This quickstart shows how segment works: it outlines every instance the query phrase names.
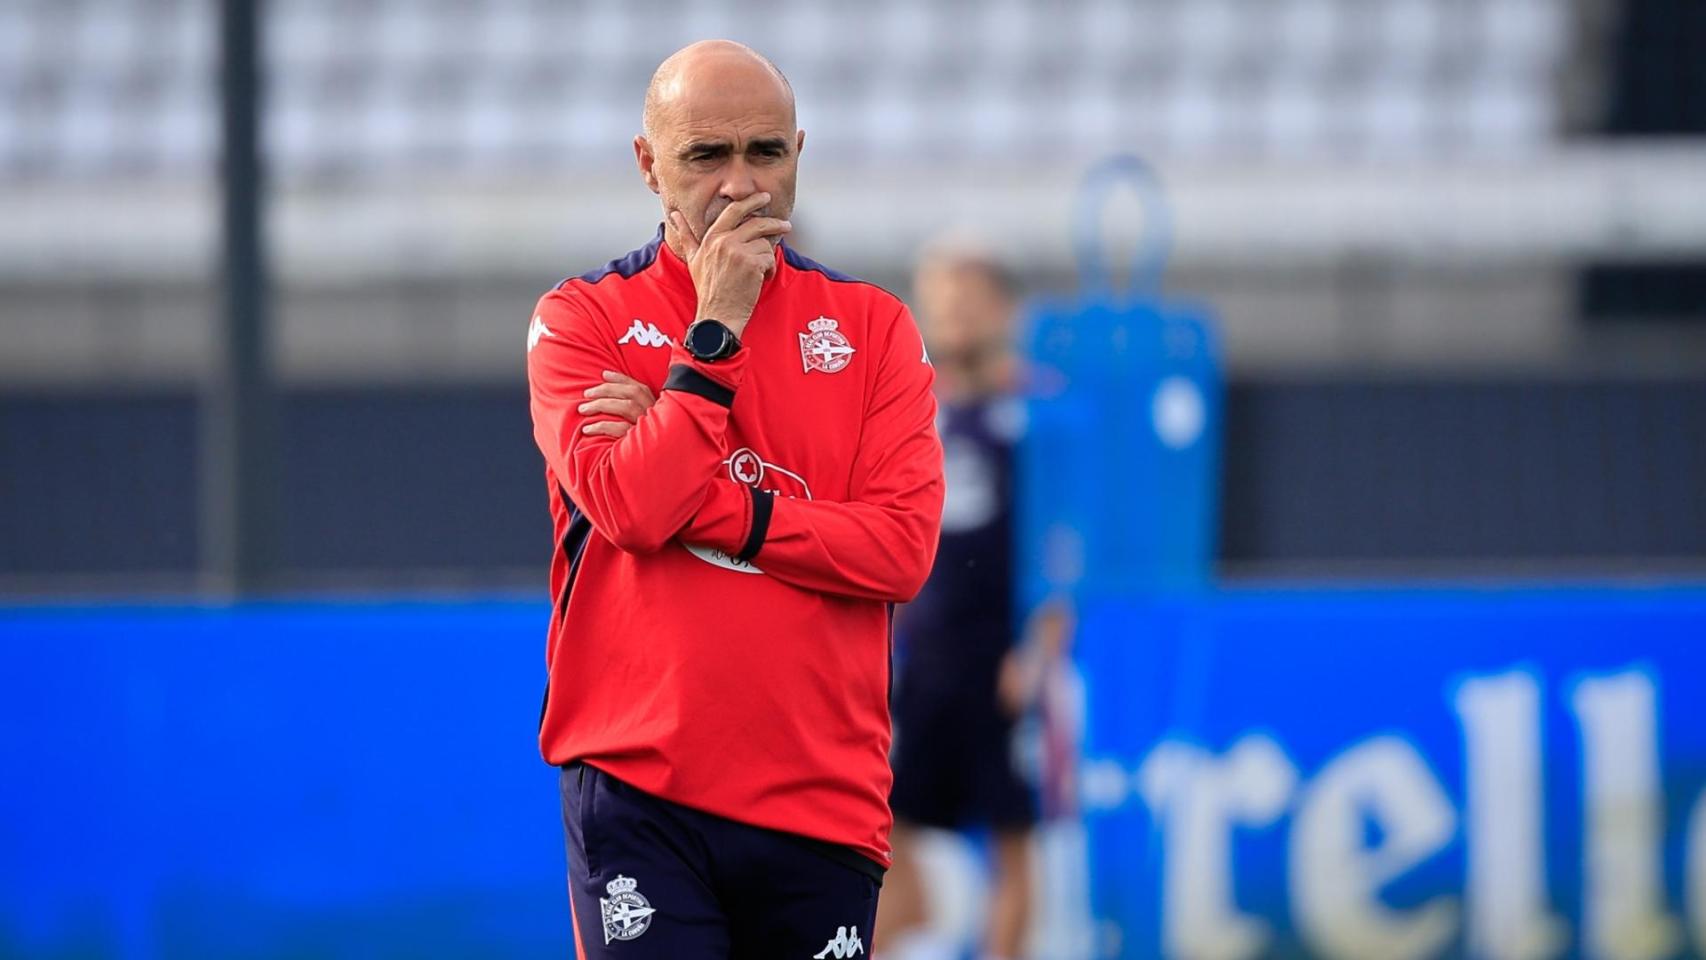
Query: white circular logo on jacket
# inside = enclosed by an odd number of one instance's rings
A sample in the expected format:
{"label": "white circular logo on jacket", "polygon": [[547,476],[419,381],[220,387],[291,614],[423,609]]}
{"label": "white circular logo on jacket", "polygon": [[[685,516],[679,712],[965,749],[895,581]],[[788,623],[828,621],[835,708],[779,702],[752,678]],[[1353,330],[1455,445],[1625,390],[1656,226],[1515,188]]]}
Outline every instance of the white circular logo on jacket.
{"label": "white circular logo on jacket", "polygon": [[[737,483],[767,491],[776,497],[811,500],[812,496],[809,486],[801,476],[776,464],[768,462],[750,448],[744,447],[731,454],[724,462],[730,478]],[[687,544],[686,549],[696,557],[715,566],[741,573],[762,574],[762,570],[755,565],[712,547]]]}

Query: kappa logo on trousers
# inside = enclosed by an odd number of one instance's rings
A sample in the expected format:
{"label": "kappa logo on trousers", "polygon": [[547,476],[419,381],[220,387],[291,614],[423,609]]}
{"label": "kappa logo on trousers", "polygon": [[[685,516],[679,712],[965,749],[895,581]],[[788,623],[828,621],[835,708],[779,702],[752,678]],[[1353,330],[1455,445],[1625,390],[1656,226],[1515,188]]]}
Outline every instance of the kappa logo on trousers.
{"label": "kappa logo on trousers", "polygon": [[864,946],[858,934],[857,927],[848,928],[844,926],[838,928],[836,936],[830,940],[823,950],[814,955],[815,960],[824,960],[831,957],[843,960],[864,952]]}

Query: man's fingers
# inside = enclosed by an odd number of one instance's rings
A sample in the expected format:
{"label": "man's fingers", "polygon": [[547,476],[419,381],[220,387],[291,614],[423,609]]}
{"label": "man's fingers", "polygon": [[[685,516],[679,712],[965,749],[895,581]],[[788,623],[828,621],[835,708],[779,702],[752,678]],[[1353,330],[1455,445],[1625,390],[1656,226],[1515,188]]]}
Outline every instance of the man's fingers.
{"label": "man's fingers", "polygon": [[791,231],[791,221],[768,217],[755,217],[737,225],[731,233],[731,238],[743,242],[751,240],[783,235]]}
{"label": "man's fingers", "polygon": [[624,418],[620,420],[605,420],[583,425],[582,432],[588,435],[599,435],[619,438],[625,435],[654,402],[654,397],[645,385],[634,379],[616,371],[607,370],[602,372],[604,382],[582,391],[589,400],[579,405],[579,412],[585,415],[609,415]]}
{"label": "man's fingers", "polygon": [[584,415],[608,414],[621,417],[632,423],[637,423],[640,417],[646,413],[647,408],[641,404],[628,399],[606,398],[589,401],[579,405],[578,412]]}
{"label": "man's fingers", "polygon": [[601,421],[584,425],[581,433],[588,435],[597,435],[621,438],[632,429],[633,424],[623,421]]}
{"label": "man's fingers", "polygon": [[706,233],[707,237],[712,233],[732,231],[749,214],[765,206],[770,201],[770,194],[763,192],[757,192],[744,199],[732,202],[720,213]]}
{"label": "man's fingers", "polygon": [[[627,387],[614,385],[601,385],[583,392],[589,401],[614,401],[633,405],[643,412],[655,403],[655,399],[648,389],[642,386]],[[588,404],[582,403],[582,412],[587,412],[585,408]]]}
{"label": "man's fingers", "polygon": [[750,262],[760,271],[763,276],[767,277],[774,271],[776,263],[775,247],[771,244],[770,240],[763,236],[758,236],[741,244],[743,255],[751,258]]}
{"label": "man's fingers", "polygon": [[590,398],[610,397],[629,398],[648,406],[655,402],[655,397],[649,387],[637,380],[615,371],[604,371],[602,375],[604,382],[583,391],[583,395]]}
{"label": "man's fingers", "polygon": [[[583,426],[583,433],[613,436],[621,436],[648,411],[656,400],[649,388],[633,378],[614,371],[604,371],[602,375],[605,382],[586,389],[582,394],[588,399],[577,407],[579,413],[589,416],[607,415],[619,417],[626,422],[603,421]],[[621,426],[620,432],[593,428],[602,426]]]}

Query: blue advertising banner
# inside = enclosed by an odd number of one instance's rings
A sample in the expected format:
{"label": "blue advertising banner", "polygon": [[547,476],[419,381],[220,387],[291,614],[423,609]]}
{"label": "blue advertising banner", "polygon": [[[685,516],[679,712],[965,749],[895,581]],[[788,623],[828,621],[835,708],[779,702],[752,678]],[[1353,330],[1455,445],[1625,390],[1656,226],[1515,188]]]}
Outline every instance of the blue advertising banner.
{"label": "blue advertising banner", "polygon": [[570,953],[556,773],[539,759],[535,740],[544,673],[545,602],[260,604],[227,608],[153,607],[0,611],[0,956],[153,958],[318,957],[561,957]]}
{"label": "blue advertising banner", "polygon": [[1706,590],[1236,591],[1088,604],[1079,613],[1084,722],[1078,798],[1088,827],[1088,878],[1097,926],[1087,952],[1102,956],[1195,958],[1322,957],[1657,960],[1706,952]]}
{"label": "blue advertising banner", "polygon": [[[1659,959],[1706,953],[1706,590],[1624,590],[1211,591],[1084,604],[1077,612],[1075,682],[1056,683],[1057,733],[1076,731],[1076,756],[1059,788],[1082,815],[1088,842],[1055,846],[1042,898],[1055,916],[1037,957]],[[569,953],[555,776],[535,754],[544,604],[495,602],[328,604],[0,611],[0,957],[548,957]]]}

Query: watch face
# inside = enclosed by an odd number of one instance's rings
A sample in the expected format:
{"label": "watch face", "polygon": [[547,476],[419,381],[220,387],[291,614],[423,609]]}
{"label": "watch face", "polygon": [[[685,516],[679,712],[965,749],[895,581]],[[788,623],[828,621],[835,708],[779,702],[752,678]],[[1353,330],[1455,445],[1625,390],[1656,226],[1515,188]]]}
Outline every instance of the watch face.
{"label": "watch face", "polygon": [[720,324],[709,322],[700,322],[693,325],[689,332],[687,347],[690,352],[701,359],[717,357],[724,348],[728,330]]}

